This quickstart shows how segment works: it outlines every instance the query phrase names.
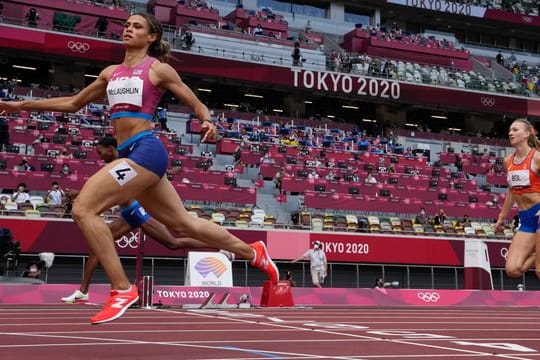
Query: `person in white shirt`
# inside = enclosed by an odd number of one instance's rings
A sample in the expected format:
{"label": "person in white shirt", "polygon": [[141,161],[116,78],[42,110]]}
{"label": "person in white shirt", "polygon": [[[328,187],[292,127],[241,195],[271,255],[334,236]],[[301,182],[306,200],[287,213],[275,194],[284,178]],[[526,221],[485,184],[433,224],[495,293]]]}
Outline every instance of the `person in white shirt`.
{"label": "person in white shirt", "polygon": [[313,248],[306,251],[303,255],[292,261],[294,263],[301,260],[305,260],[309,259],[310,263],[312,282],[314,286],[321,288],[327,275],[327,261],[326,256],[322,248],[322,243],[318,240],[313,243]]}
{"label": "person in white shirt", "polygon": [[18,204],[25,203],[30,201],[30,196],[27,189],[26,185],[24,183],[20,183],[17,188],[17,190],[13,193],[12,197],[12,201]]}
{"label": "person in white shirt", "polygon": [[378,181],[377,180],[370,171],[367,175],[367,177],[365,179],[365,183],[370,184],[377,184]]}
{"label": "person in white shirt", "polygon": [[62,205],[63,199],[65,195],[64,191],[60,188],[58,183],[56,182],[52,182],[51,187],[51,189],[47,192],[46,196],[46,200],[49,205]]}

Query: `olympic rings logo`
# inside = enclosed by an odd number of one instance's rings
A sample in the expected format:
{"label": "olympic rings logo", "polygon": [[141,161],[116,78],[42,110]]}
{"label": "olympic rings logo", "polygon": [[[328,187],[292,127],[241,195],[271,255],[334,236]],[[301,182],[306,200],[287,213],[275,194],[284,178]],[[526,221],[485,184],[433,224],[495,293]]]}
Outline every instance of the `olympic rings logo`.
{"label": "olympic rings logo", "polygon": [[72,52],[84,53],[88,51],[90,49],[90,45],[89,44],[85,42],[73,41],[68,41],[67,46]]}
{"label": "olympic rings logo", "polygon": [[481,97],[480,100],[482,104],[486,107],[492,107],[494,106],[496,102],[495,98],[491,97]]}
{"label": "olympic rings logo", "polygon": [[500,255],[505,259],[507,258],[509,250],[507,249],[509,248],[503,247],[500,251]]}
{"label": "olympic rings logo", "polygon": [[436,292],[419,292],[418,294],[417,292],[417,297],[421,300],[428,303],[437,303],[440,298],[440,294]]}
{"label": "olympic rings logo", "polygon": [[128,248],[136,249],[139,245],[139,239],[138,232],[133,232],[133,231],[128,234],[123,236],[115,241],[116,245],[121,249]]}

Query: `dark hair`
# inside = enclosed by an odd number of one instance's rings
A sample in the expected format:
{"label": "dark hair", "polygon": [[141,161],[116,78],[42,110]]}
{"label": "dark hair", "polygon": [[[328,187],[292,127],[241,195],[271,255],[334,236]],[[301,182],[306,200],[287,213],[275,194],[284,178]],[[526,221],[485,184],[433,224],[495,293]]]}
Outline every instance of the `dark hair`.
{"label": "dark hair", "polygon": [[96,145],[99,145],[105,147],[112,147],[116,148],[117,146],[117,141],[115,137],[113,136],[105,136],[99,140]]}
{"label": "dark hair", "polygon": [[158,59],[163,62],[166,62],[169,56],[171,47],[167,41],[162,38],[163,33],[163,29],[161,23],[152,15],[145,13],[135,13],[131,15],[133,16],[137,15],[142,17],[146,20],[148,24],[150,29],[150,33],[156,35],[156,40],[149,45],[148,54]]}

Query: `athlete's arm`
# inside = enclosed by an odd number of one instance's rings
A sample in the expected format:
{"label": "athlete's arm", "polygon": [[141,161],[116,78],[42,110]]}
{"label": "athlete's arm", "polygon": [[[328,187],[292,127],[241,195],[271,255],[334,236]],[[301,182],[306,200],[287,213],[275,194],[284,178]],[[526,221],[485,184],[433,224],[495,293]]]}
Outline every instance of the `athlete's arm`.
{"label": "athlete's arm", "polygon": [[151,81],[159,87],[163,89],[168,90],[177,98],[181,100],[184,104],[190,107],[194,112],[197,119],[201,122],[204,135],[202,141],[209,139],[213,139],[216,135],[216,128],[211,122],[211,116],[207,107],[203,104],[186,84],[182,80],[177,72],[169,64],[157,62],[152,65],[150,75]]}
{"label": "athlete's arm", "polygon": [[498,229],[503,227],[507,216],[515,201],[514,197],[510,190],[510,189],[506,192],[506,196],[496,223],[494,228]]}
{"label": "athlete's arm", "polygon": [[0,101],[0,114],[4,112],[18,112],[23,110],[38,111],[48,111],[71,112],[75,112],[85,105],[105,96],[108,79],[115,66],[109,66],[101,72],[97,79],[88,86],[75,95],[68,97],[59,97],[47,99],[16,101],[3,102],[5,101]]}
{"label": "athlete's arm", "polygon": [[531,169],[533,172],[538,174],[540,171],[540,151],[536,151],[533,156],[531,167]]}

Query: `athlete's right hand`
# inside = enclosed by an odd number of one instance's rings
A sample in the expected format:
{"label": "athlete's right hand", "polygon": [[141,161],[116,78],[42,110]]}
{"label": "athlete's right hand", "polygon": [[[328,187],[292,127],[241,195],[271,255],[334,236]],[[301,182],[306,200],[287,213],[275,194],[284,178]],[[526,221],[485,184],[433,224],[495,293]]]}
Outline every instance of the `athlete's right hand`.
{"label": "athlete's right hand", "polygon": [[20,107],[21,102],[19,101],[0,101],[0,115],[3,115],[7,113],[19,112],[21,110]]}
{"label": "athlete's right hand", "polygon": [[504,227],[504,219],[502,219],[498,218],[496,223],[495,224],[495,229],[498,230],[502,230]]}

